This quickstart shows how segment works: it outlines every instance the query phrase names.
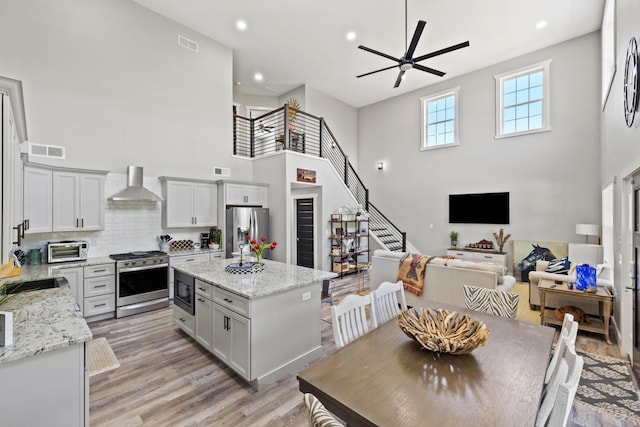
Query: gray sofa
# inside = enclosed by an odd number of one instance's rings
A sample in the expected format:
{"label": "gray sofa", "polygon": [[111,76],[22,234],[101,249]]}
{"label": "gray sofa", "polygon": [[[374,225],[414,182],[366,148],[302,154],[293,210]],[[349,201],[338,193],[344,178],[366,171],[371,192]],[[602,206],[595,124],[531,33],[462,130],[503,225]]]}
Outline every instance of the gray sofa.
{"label": "gray sofa", "polygon": [[[517,280],[513,277],[505,274],[505,268],[499,264],[489,263],[478,263],[456,259],[452,260],[440,258],[434,258],[426,267],[423,285],[423,294],[419,296],[405,290],[406,301],[409,306],[424,306],[423,300],[437,301],[463,307],[465,306],[463,288],[465,284],[506,291],[510,291]],[[398,272],[402,258],[407,254],[403,252],[392,252],[384,250],[376,250],[372,258],[372,266],[369,272],[371,289],[375,289],[384,281],[394,282],[398,281]]]}

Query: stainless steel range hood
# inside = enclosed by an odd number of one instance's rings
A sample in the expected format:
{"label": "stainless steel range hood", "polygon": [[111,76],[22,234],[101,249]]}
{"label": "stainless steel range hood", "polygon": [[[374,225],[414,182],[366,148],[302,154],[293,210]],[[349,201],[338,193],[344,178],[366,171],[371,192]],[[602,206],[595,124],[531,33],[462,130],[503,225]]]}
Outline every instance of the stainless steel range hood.
{"label": "stainless steel range hood", "polygon": [[148,201],[157,202],[165,200],[143,186],[143,167],[137,166],[128,166],[127,170],[128,178],[127,187],[120,191],[114,194],[107,199],[110,201]]}

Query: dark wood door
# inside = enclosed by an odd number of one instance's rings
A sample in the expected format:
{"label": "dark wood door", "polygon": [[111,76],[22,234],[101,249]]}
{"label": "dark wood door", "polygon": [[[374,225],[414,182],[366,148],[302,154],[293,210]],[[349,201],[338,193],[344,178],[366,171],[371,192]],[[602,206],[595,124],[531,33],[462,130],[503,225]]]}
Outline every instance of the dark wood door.
{"label": "dark wood door", "polygon": [[305,198],[303,199],[296,199],[296,218],[297,227],[296,231],[297,253],[297,265],[305,267],[314,268],[314,205],[313,198]]}

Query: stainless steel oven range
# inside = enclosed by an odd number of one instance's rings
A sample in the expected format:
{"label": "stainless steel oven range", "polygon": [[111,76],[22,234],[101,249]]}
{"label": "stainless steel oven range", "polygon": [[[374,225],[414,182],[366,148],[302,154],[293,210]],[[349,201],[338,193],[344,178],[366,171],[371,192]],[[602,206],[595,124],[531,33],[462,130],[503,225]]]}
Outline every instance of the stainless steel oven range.
{"label": "stainless steel oven range", "polygon": [[112,259],[116,260],[116,318],[123,317],[169,306],[169,288],[168,284],[169,270],[169,257],[166,253],[159,251],[141,251],[110,255]]}

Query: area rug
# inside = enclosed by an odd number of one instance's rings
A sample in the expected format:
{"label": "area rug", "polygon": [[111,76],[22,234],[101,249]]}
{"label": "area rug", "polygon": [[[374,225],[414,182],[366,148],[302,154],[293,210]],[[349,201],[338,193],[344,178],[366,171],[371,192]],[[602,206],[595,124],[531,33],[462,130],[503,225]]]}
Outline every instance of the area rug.
{"label": "area rug", "polygon": [[585,404],[596,412],[609,414],[614,417],[640,425],[640,400],[631,377],[630,368],[625,360],[604,356],[586,353],[579,353],[584,359],[584,367],[573,405]]}
{"label": "area rug", "polygon": [[89,356],[89,377],[120,367],[120,363],[115,355],[106,338],[103,337],[99,338],[93,339],[88,342]]}

